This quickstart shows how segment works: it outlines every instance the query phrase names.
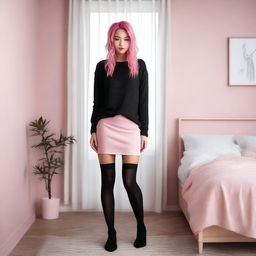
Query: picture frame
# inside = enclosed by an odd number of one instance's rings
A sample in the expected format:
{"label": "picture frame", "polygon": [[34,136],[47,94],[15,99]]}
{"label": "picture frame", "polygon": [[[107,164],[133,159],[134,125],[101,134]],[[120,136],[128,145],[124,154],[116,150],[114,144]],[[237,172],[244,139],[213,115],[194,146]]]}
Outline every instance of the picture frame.
{"label": "picture frame", "polygon": [[228,40],[228,86],[241,87],[252,86],[256,86],[256,37],[229,37]]}

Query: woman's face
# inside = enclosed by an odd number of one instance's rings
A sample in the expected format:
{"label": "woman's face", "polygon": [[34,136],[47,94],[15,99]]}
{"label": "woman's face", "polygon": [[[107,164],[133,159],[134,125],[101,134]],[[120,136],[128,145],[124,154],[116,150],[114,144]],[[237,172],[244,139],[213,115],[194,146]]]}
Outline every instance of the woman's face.
{"label": "woman's face", "polygon": [[130,43],[130,39],[127,33],[124,29],[117,29],[114,36],[114,43],[116,54],[117,56],[124,55],[127,51],[129,48]]}

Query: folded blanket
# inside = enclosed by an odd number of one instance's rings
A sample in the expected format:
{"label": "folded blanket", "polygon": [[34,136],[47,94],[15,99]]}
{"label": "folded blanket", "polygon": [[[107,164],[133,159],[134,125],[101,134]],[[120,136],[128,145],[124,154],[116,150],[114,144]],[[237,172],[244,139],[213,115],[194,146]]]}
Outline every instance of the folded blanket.
{"label": "folded blanket", "polygon": [[192,169],[188,177],[182,187],[182,193],[187,204],[190,217],[189,221],[192,231],[196,234],[206,228],[215,225],[222,227],[226,229],[249,237],[256,238],[256,159],[244,156],[224,155],[212,161],[199,167]]}

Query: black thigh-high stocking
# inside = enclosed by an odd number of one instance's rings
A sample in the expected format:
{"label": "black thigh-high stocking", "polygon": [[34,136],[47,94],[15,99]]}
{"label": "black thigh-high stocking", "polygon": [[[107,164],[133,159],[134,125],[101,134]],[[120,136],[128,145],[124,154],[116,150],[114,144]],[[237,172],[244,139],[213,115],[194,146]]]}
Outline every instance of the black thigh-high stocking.
{"label": "black thigh-high stocking", "polygon": [[144,223],[143,202],[143,198],[141,190],[139,186],[136,181],[136,177],[137,169],[138,164],[132,163],[123,163],[122,168],[122,177],[124,186],[127,192],[130,203],[137,221],[137,236],[135,241],[134,242],[134,246],[137,248],[142,247],[146,245],[146,228]]}
{"label": "black thigh-high stocking", "polygon": [[101,182],[102,180],[101,189],[101,201],[103,209],[105,219],[108,229],[108,238],[105,244],[104,248],[108,251],[113,251],[117,249],[116,236],[116,231],[114,227],[114,209],[115,205],[114,200],[114,190],[113,192],[115,181],[115,163],[108,163],[104,164],[100,164],[101,170]]}

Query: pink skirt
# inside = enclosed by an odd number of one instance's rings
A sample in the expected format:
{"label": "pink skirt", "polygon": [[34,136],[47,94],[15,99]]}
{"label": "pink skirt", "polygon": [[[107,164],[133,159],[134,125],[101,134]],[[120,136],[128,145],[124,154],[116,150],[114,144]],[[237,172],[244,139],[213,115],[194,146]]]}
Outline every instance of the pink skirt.
{"label": "pink skirt", "polygon": [[96,132],[98,147],[97,154],[110,154],[131,155],[140,155],[140,143],[141,145],[140,129],[138,125],[134,122],[124,116],[119,114],[114,116],[100,119],[97,125]]}

